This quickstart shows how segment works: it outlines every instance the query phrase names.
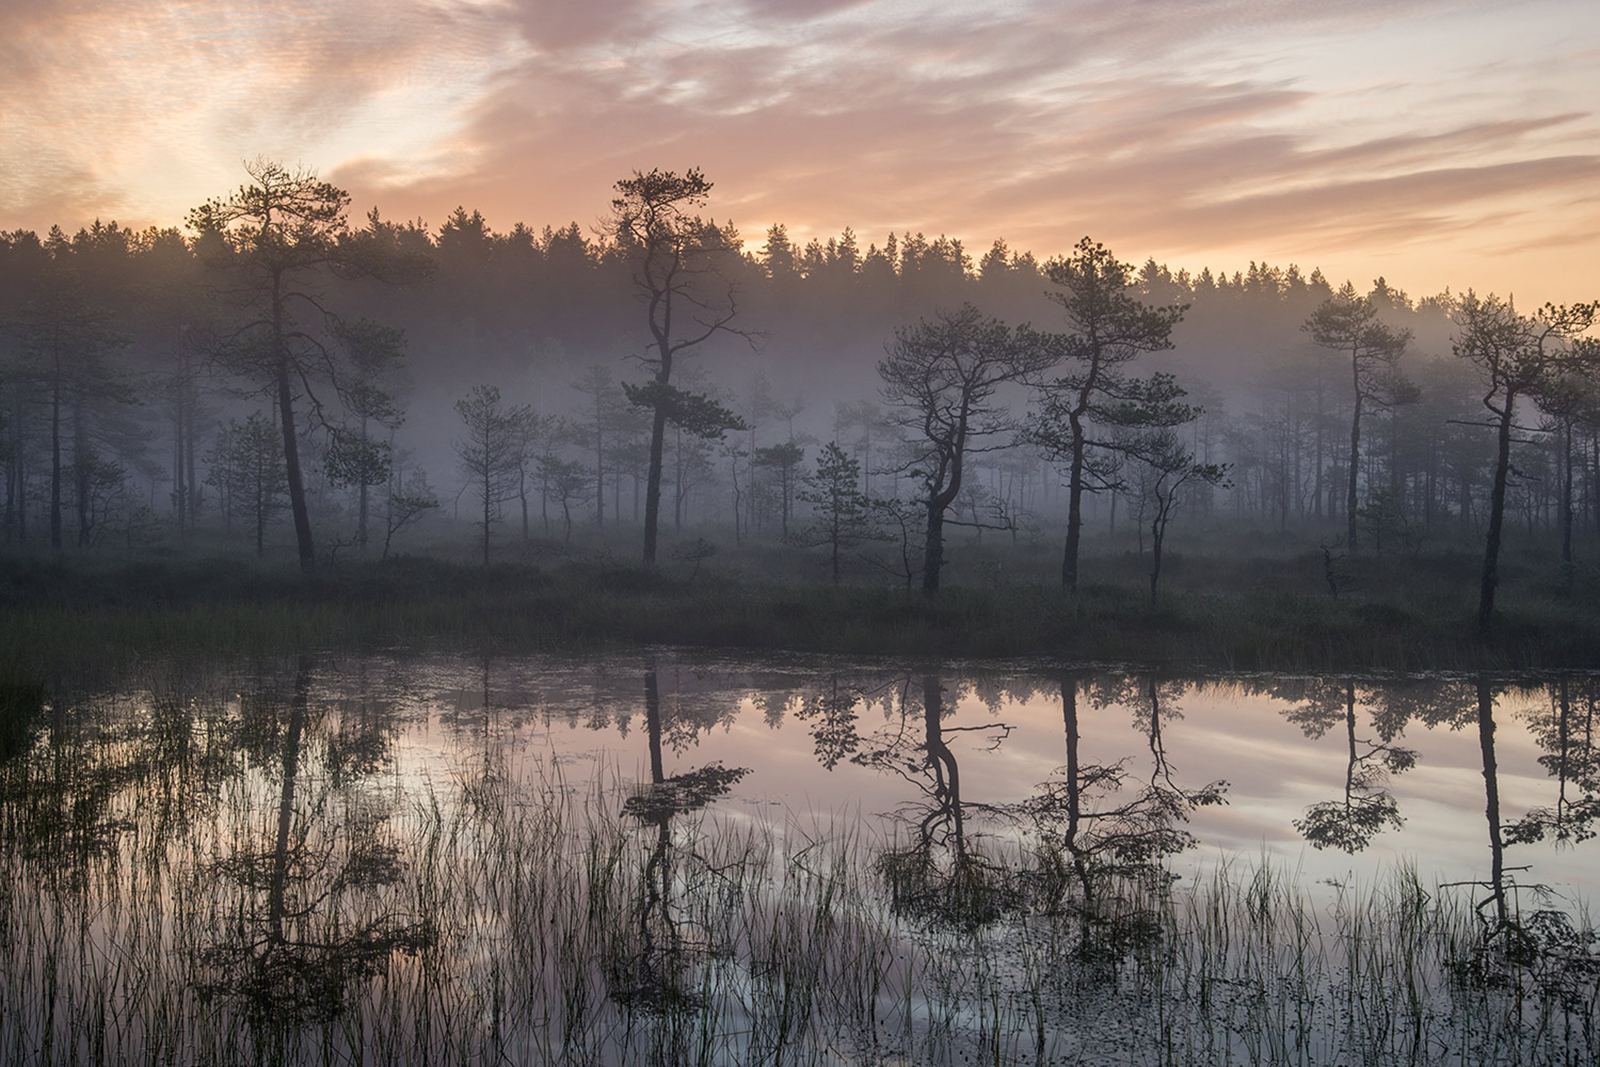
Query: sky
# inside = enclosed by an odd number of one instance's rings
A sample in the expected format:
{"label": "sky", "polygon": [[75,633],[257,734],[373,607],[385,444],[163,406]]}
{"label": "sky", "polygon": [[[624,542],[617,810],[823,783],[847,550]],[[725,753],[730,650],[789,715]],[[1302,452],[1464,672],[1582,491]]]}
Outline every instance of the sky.
{"label": "sky", "polygon": [[600,226],[615,182],[636,170],[701,168],[715,184],[710,213],[737,224],[752,249],[780,221],[799,242],[853,228],[863,246],[907,230],[961,238],[976,258],[997,238],[1047,259],[1089,234],[1126,259],[1233,271],[1258,260],[1367,284],[1378,276],[1416,296],[1471,287],[1535,303],[1600,298],[1600,11],[1594,0],[1212,0],[995,0],[985,3],[858,0],[0,0],[0,229],[76,229],[98,218],[136,227],[181,225],[187,210],[246,181],[244,162],[258,157],[310,168],[352,192],[355,212],[438,225],[457,204],[482,211],[492,227]]}

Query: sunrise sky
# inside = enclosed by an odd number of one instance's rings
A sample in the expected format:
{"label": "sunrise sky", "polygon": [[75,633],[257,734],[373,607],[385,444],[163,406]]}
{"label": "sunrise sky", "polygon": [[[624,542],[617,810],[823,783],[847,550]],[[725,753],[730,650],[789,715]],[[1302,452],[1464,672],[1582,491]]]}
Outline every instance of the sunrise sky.
{"label": "sunrise sky", "polygon": [[800,240],[854,227],[863,245],[907,229],[960,237],[977,256],[997,237],[1045,258],[1089,233],[1128,259],[1231,270],[1261,259],[1367,283],[1379,274],[1415,295],[1471,286],[1535,301],[1600,297],[1600,4],[1587,0],[1470,3],[1463,0],[1219,0],[1205,4],[1155,0],[1002,0],[984,5],[840,0],[586,0],[574,3],[533,0],[4,0],[0,5],[0,229],[76,228],[97,217],[135,226],[180,224],[187,209],[244,181],[241,161],[259,156],[308,166],[353,192],[356,209],[437,225],[457,203],[482,210],[494,228],[597,223],[614,181],[635,169],[701,167],[716,184],[712,212],[737,223],[754,248],[774,221]]}

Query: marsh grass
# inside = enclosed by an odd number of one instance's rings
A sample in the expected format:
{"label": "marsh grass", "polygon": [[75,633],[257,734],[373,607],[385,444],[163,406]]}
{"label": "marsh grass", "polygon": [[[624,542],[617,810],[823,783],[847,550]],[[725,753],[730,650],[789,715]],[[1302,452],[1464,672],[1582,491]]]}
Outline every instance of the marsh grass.
{"label": "marsh grass", "polygon": [[[1425,889],[1412,869],[1318,897],[1273,863],[1222,868],[1195,881],[1153,877],[1107,881],[1088,914],[1051,843],[990,840],[968,854],[969,876],[931,879],[901,846],[854,817],[762,820],[714,809],[670,816],[628,803],[640,794],[611,770],[580,787],[553,766],[486,751],[424,789],[335,790],[308,773],[289,830],[288,903],[270,916],[273,827],[281,784],[262,768],[212,768],[217,792],[141,767],[123,768],[115,782],[73,782],[70,794],[99,797],[98,834],[46,778],[6,782],[13,817],[0,831],[0,1059],[13,1064],[99,1063],[960,1064],[1592,1064],[1600,1054],[1600,951],[1587,918],[1549,909],[1518,914],[1506,929],[1486,926],[1464,890]],[[202,780],[217,756],[201,737],[189,773]],[[204,736],[222,716],[199,709],[195,728]]]}

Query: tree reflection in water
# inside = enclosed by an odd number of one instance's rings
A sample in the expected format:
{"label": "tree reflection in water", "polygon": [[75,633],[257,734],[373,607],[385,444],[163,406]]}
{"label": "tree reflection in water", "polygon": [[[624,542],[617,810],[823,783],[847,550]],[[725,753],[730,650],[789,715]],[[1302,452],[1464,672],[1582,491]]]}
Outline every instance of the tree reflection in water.
{"label": "tree reflection in water", "polygon": [[[907,802],[897,814],[900,824],[910,829],[910,841],[887,844],[878,854],[877,866],[887,882],[892,910],[956,926],[980,926],[994,921],[1017,904],[1014,870],[974,846],[967,827],[968,808],[994,813],[998,810],[986,804],[977,804],[963,797],[959,762],[946,737],[953,733],[973,733],[983,737],[990,748],[997,748],[1012,731],[1003,721],[954,727],[946,722],[945,686],[937,673],[920,676],[920,702],[911,697],[911,681],[905,678],[900,687],[897,723],[872,737],[851,759],[860,765],[896,775],[916,787],[921,799]],[[918,703],[922,712],[919,723],[912,714]]]}
{"label": "tree reflection in water", "polygon": [[[396,952],[415,953],[434,943],[437,935],[429,921],[401,918],[388,890],[404,873],[397,847],[382,836],[389,813],[371,792],[361,790],[361,779],[384,762],[381,730],[367,729],[341,741],[339,733],[312,738],[322,724],[312,710],[312,658],[303,654],[298,659],[288,707],[269,691],[247,698],[239,737],[247,759],[275,769],[278,779],[277,802],[264,833],[257,832],[260,822],[239,811],[231,848],[208,866],[211,874],[233,888],[234,897],[222,937],[199,952],[205,984],[211,992],[240,997],[249,1005],[251,1018],[279,1033],[295,1021],[329,1019],[340,1013],[350,987],[383,972]],[[314,775],[307,752],[322,757]]]}
{"label": "tree reflection in water", "polygon": [[1362,688],[1363,701],[1359,702],[1356,681],[1348,679],[1300,679],[1290,685],[1277,687],[1275,695],[1300,701],[1282,712],[1287,720],[1299,726],[1308,738],[1319,739],[1338,724],[1344,725],[1346,758],[1342,794],[1339,799],[1316,803],[1292,824],[1316,848],[1336,848],[1351,854],[1361,851],[1386,827],[1399,828],[1404,824],[1396,799],[1387,787],[1390,776],[1410,770],[1419,758],[1417,752],[1395,743],[1405,721],[1374,720],[1379,732],[1377,738],[1358,738],[1357,706],[1374,697],[1371,689]]}
{"label": "tree reflection in water", "polygon": [[[1103,961],[1115,957],[1126,944],[1144,939],[1156,928],[1158,907],[1170,876],[1164,865],[1165,859],[1196,844],[1196,837],[1183,826],[1196,808],[1224,803],[1228,784],[1220,779],[1195,788],[1180,786],[1168,754],[1164,725],[1181,717],[1176,701],[1183,684],[1117,676],[1090,678],[1067,672],[1059,677],[1067,762],[1020,807],[1039,830],[1047,899],[1053,907],[1070,911],[1078,916],[1079,959]],[[1129,756],[1111,763],[1088,762],[1082,757],[1079,712],[1079,688],[1086,688],[1095,709],[1123,706],[1132,710],[1136,728],[1144,735],[1151,760],[1150,774],[1131,792],[1123,792],[1132,782]]]}
{"label": "tree reflection in water", "polygon": [[[648,852],[640,882],[641,897],[636,906],[637,942],[614,941],[612,957],[605,962],[611,998],[631,1009],[644,1011],[672,1022],[684,1020],[704,1006],[694,987],[692,968],[696,955],[684,933],[685,920],[674,907],[674,890],[680,877],[676,869],[678,860],[698,861],[692,849],[682,856],[674,844],[672,820],[699,810],[723,796],[750,771],[746,768],[726,768],[716,762],[668,776],[664,770],[662,709],[658,673],[653,663],[644,673],[645,717],[651,782],[624,800],[623,814],[655,829],[654,842]],[[680,1048],[687,1036],[670,1026],[664,1036],[669,1050]]]}
{"label": "tree reflection in water", "polygon": [[1515,841],[1535,841],[1550,837],[1560,844],[1575,844],[1595,837],[1595,821],[1600,818],[1600,749],[1597,745],[1596,726],[1597,680],[1593,677],[1578,679],[1563,677],[1547,686],[1549,710],[1528,715],[1529,727],[1544,753],[1538,761],[1557,782],[1557,793],[1553,804],[1532,809],[1514,826],[1508,836]]}
{"label": "tree reflection in water", "polygon": [[[338,665],[303,658],[270,677],[211,676],[203,689],[171,674],[74,703],[38,688],[0,691],[0,995],[0,1049],[36,1050],[34,1062],[990,1062],[1267,1062],[1263,1034],[1281,1040],[1282,1062],[1427,1062],[1440,1049],[1506,1048],[1505,1062],[1595,1063],[1595,938],[1519,878],[1525,861],[1551,879],[1567,876],[1535,839],[1568,847],[1595,835],[1594,681],[1573,676],[1520,684],[1505,678],[1198,682],[1082,671],[955,674],[764,663],[646,668],[638,658],[436,660],[432,675],[399,658]],[[1172,882],[1173,855],[1207,832],[1194,809],[1224,800],[1225,783],[1200,784],[1201,727],[1246,740],[1236,720],[1198,721],[1207,702],[1272,691],[1297,705],[1288,717],[1326,733],[1330,806],[1343,809],[1376,790],[1482,789],[1475,844],[1444,859],[1489,872],[1455,891],[1408,872],[1365,897],[1256,876]],[[834,798],[854,785],[898,807],[892,848],[850,811],[832,823],[764,819],[772,808],[707,813],[748,772],[685,755],[717,727],[733,726],[725,758]],[[1419,726],[1457,733],[1425,744],[1435,775],[1363,778]],[[637,790],[617,788],[614,754],[642,733]],[[1269,814],[1291,852],[1298,805]],[[1276,719],[1280,706],[1236,700],[1237,709]],[[1214,758],[1235,762],[1255,747],[1222,745]],[[1128,1024],[1105,1040],[1112,1009]]]}
{"label": "tree reflection in water", "polygon": [[862,741],[858,731],[859,714],[856,708],[865,702],[866,691],[855,685],[842,682],[839,672],[830,672],[817,688],[802,694],[794,713],[799,720],[810,724],[816,759],[824,769],[831,771],[843,760],[855,756]]}

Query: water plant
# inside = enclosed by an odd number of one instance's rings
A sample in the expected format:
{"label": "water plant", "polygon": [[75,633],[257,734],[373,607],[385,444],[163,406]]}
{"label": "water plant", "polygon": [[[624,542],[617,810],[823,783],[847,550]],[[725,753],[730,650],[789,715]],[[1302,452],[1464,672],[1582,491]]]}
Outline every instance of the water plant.
{"label": "water plant", "polygon": [[[971,865],[964,910],[902,907],[905,848],[855,820],[752,819],[707,806],[732,772],[702,774],[665,809],[611,771],[580,788],[555,764],[515,760],[495,742],[439,780],[404,795],[376,780],[334,782],[321,755],[301,767],[297,800],[284,810],[285,778],[223,744],[233,710],[201,714],[184,755],[224,784],[207,803],[199,792],[158,820],[141,814],[175,782],[151,760],[100,760],[101,833],[23,816],[59,792],[42,760],[9,764],[0,867],[0,1053],[9,1063],[715,1063],[1560,1064],[1593,1062],[1600,1049],[1600,946],[1586,916],[1548,908],[1516,913],[1516,937],[1484,928],[1466,893],[1426,886],[1406,867],[1367,887],[1343,886],[1323,905],[1294,876],[1271,863],[1220,867],[1205,879],[1100,878],[1093,902],[1082,899],[1060,841],[969,844]],[[258,735],[257,752],[281,754],[295,725],[291,720]],[[1083,906],[1096,909],[1096,954],[1085,956]]]}

